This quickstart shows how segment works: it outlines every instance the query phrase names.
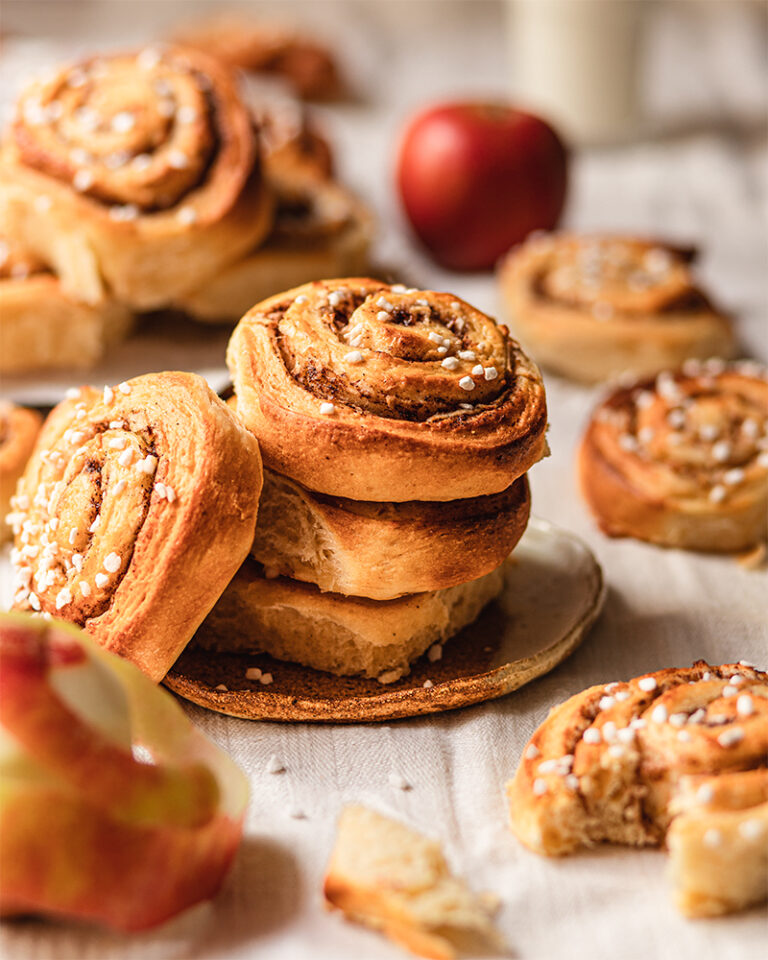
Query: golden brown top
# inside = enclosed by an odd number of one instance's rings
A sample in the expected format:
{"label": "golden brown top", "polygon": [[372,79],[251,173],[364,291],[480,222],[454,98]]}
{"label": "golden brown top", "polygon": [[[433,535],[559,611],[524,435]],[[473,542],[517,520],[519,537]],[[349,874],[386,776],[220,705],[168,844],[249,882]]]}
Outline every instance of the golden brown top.
{"label": "golden brown top", "polygon": [[732,504],[757,486],[768,486],[768,380],[765,369],[749,361],[732,364],[713,359],[706,362],[688,361],[679,373],[662,373],[658,377],[616,390],[596,410],[589,428],[588,439],[605,459],[637,489],[651,497],[681,502],[706,498],[715,510],[720,503]]}
{"label": "golden brown top", "polygon": [[303,390],[316,413],[320,404],[336,404],[362,414],[420,422],[448,417],[461,417],[509,402],[519,390],[517,401],[544,403],[543,387],[537,373],[506,328],[452,294],[417,290],[366,279],[352,279],[309,284],[267,302],[249,313],[242,323],[265,330],[273,346],[275,358]]}
{"label": "golden brown top", "polygon": [[592,235],[546,234],[533,237],[509,255],[503,268],[509,277],[530,286],[539,301],[569,309],[589,312],[599,321],[672,312],[679,313],[712,308],[696,284],[690,269],[693,252],[659,242],[629,237]]}
{"label": "golden brown top", "polygon": [[29,86],[21,95],[10,134],[19,162],[70,185],[78,192],[108,206],[114,220],[132,220],[139,214],[179,207],[178,215],[188,221],[218,219],[235,204],[254,168],[257,147],[248,112],[225,65],[200,53],[179,48],[148,48],[136,53],[90,58]]}

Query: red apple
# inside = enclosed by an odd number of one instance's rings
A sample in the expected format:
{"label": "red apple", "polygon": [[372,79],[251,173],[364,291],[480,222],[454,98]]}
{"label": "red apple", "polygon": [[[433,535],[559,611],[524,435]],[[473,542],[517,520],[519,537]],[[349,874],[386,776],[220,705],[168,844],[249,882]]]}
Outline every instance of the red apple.
{"label": "red apple", "polygon": [[100,648],[74,626],[20,615],[0,616],[0,914],[49,913],[96,920],[122,931],[151,928],[217,892],[240,842],[248,785],[240,769],[191,725],[174,699],[133,666]]}
{"label": "red apple", "polygon": [[450,103],[434,107],[416,115],[407,126],[400,149],[397,167],[398,188],[413,229],[438,262],[451,269],[472,270],[492,268],[500,256],[536,229],[552,230],[559,220],[566,196],[567,152],[559,136],[544,120],[506,105],[489,103]]}

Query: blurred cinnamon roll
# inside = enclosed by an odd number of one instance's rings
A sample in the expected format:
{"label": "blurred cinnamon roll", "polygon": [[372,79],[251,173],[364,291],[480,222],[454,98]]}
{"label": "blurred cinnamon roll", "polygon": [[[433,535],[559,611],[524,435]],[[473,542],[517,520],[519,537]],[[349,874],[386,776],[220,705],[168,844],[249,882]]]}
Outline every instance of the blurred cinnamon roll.
{"label": "blurred cinnamon roll", "polygon": [[67,293],[94,304],[109,295],[138,310],[163,306],[252,247],[269,231],[272,204],[263,184],[250,116],[225,65],[192,50],[149,48],[139,52],[86,59],[26,88],[0,154],[0,213],[5,229],[53,268]]}
{"label": "blurred cinnamon roll", "polygon": [[719,359],[706,362],[688,361],[678,373],[661,372],[658,377],[615,390],[594,412],[579,449],[579,472],[583,495],[602,529],[611,536],[630,536],[664,545],[698,550],[736,551],[756,545],[765,539],[768,526],[768,382],[765,369],[749,361],[729,365]]}
{"label": "blurred cinnamon roll", "polygon": [[261,481],[261,466],[257,443],[198,375],[185,373],[149,374],[101,391],[86,387],[76,390],[49,415],[12,503],[15,546],[11,556],[16,575],[15,608],[54,615],[84,627],[103,646],[134,662],[156,681],[163,677],[247,555],[253,539]]}
{"label": "blurred cinnamon roll", "polygon": [[27,462],[32,453],[42,422],[41,416],[35,411],[6,402],[0,402],[0,544],[11,538],[11,529],[6,521],[19,477],[24,471]]}
{"label": "blurred cinnamon roll", "polygon": [[511,328],[537,361],[557,372],[583,382],[601,382],[623,374],[650,375],[681,365],[687,358],[732,357],[736,347],[730,319],[713,305],[695,282],[690,267],[694,252],[631,237],[557,234],[533,237],[510,253],[500,265],[499,280]]}
{"label": "blurred cinnamon roll", "polygon": [[230,341],[227,360],[233,379],[239,416],[258,438],[266,466],[313,490],[330,495],[370,501],[451,500],[497,493],[507,488],[546,453],[546,400],[539,373],[502,325],[452,295],[392,286],[370,279],[352,278],[303,285],[258,304],[241,320]]}
{"label": "blurred cinnamon roll", "polygon": [[343,90],[339,69],[331,52],[314,39],[284,25],[255,21],[229,14],[216,16],[187,26],[176,31],[176,40],[184,45],[202,50],[230,65],[252,72],[274,76],[287,82],[296,95],[306,99],[327,100],[339,97]]}
{"label": "blurred cinnamon roll", "polygon": [[261,97],[251,103],[261,140],[265,178],[275,198],[274,224],[266,240],[177,301],[176,306],[192,318],[208,322],[236,323],[254,304],[282,290],[290,289],[300,284],[329,277],[365,274],[369,267],[369,251],[373,234],[373,218],[367,207],[347,189],[332,179],[333,160],[329,143],[309,124],[302,105],[292,100]]}
{"label": "blurred cinnamon roll", "polygon": [[100,360],[108,346],[126,336],[132,325],[132,316],[126,308],[110,299],[91,306],[75,299],[63,292],[60,281],[40,259],[9,239],[0,237],[0,373],[24,373],[32,370],[73,367],[90,367]]}

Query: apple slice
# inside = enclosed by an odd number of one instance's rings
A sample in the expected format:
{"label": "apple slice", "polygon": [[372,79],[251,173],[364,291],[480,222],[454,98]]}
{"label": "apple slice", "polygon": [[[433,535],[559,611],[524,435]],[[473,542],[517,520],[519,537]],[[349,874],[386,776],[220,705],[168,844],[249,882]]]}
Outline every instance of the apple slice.
{"label": "apple slice", "polygon": [[193,727],[172,697],[145,677],[137,668],[100,648],[75,626],[22,615],[1,615],[0,620],[0,871],[0,910],[1,914],[46,912],[96,920],[123,931],[152,927],[216,893],[239,845],[248,793],[247,781],[237,766]]}

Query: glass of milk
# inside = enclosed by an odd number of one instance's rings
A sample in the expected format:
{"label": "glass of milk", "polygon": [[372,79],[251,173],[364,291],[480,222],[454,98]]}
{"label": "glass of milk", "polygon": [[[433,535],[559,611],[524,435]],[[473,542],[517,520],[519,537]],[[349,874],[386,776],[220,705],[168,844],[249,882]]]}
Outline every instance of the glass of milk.
{"label": "glass of milk", "polygon": [[641,132],[638,90],[638,59],[639,37],[645,0],[507,0],[510,65],[514,92],[520,104],[549,118],[571,141],[586,143],[609,142],[628,139]]}

